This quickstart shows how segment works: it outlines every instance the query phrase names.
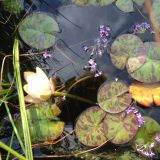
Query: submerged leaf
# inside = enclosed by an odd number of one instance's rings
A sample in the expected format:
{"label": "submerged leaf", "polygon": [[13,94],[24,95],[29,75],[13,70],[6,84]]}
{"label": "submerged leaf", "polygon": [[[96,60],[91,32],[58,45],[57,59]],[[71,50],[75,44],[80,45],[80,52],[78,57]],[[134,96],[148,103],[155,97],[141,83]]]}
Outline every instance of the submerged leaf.
{"label": "submerged leaf", "polygon": [[149,107],[153,105],[154,104],[159,106],[160,104],[160,85],[159,83],[151,84],[137,83],[139,82],[135,83],[133,83],[133,84],[129,86],[129,91],[131,94],[133,99],[144,106]]}
{"label": "submerged leaf", "polygon": [[100,86],[99,90],[98,91],[97,99],[100,107],[107,112],[112,113],[117,113],[121,112],[126,109],[131,102],[131,98],[130,94],[126,93],[128,92],[128,88],[126,84],[120,81],[115,81],[111,82],[106,82]]}
{"label": "submerged leaf", "polygon": [[124,144],[128,142],[134,137],[138,130],[138,120],[136,115],[132,112],[131,111],[128,115],[125,111],[117,114],[110,114],[108,113],[105,117],[104,122],[103,120],[104,131],[109,140],[110,138],[111,140],[111,142],[115,144]]}
{"label": "submerged leaf", "polygon": [[83,112],[81,114],[78,119],[76,123],[75,129],[76,135],[79,141],[83,144],[87,146],[98,146],[106,142],[107,140],[107,139],[104,133],[103,129],[103,125],[102,121],[104,118],[106,114],[103,110],[96,106],[95,107],[91,107],[87,109]]}
{"label": "submerged leaf", "polygon": [[20,24],[18,30],[21,37],[24,42],[31,47],[35,48],[39,50],[47,49],[55,44],[55,32],[56,34],[59,30],[59,27],[57,23],[54,19],[54,18],[50,16],[45,13],[40,12],[36,12],[26,17]]}

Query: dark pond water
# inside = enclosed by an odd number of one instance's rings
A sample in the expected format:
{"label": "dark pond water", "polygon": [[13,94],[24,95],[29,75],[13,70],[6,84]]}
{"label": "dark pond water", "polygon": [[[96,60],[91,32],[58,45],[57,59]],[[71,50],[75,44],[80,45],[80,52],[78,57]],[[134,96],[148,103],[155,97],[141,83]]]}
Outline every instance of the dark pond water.
{"label": "dark pond water", "polygon": [[[56,18],[59,24],[61,31],[57,35],[57,43],[55,48],[51,48],[50,51],[53,57],[45,59],[41,56],[26,59],[22,59],[22,70],[31,69],[38,65],[46,71],[50,77],[55,76],[59,77],[63,82],[68,82],[68,81],[85,75],[86,71],[83,69],[89,59],[89,55],[84,52],[83,46],[85,45],[90,46],[94,45],[98,35],[98,27],[103,24],[111,27],[111,32],[110,43],[119,35],[126,33],[130,33],[132,27],[137,23],[144,22],[150,22],[142,9],[142,15],[139,10],[135,9],[135,12],[131,13],[124,13],[116,8],[115,4],[104,7],[95,7],[91,6],[83,7],[79,7],[74,5],[68,0],[31,0],[25,0],[25,12],[34,2],[30,12],[37,11],[42,11],[47,12],[52,15]],[[12,45],[13,39],[16,33],[13,33],[16,25],[20,20],[22,16],[20,15],[14,17],[5,25],[0,24],[0,51],[2,51],[6,54],[11,54],[12,49]],[[107,50],[101,57],[97,57],[97,62],[99,69],[103,71],[105,77],[109,80],[117,78],[127,81],[129,83],[133,81],[126,71],[121,71],[115,68],[112,64],[108,53],[107,54]],[[75,121],[77,116],[86,108],[90,106],[82,103],[78,103],[70,100],[62,106],[63,110],[61,118],[67,122],[66,129],[64,130],[68,131],[71,130]],[[72,93],[95,100],[98,87],[104,82],[105,78],[104,77],[100,77],[93,80],[88,80],[80,84],[72,90]],[[159,108],[154,107],[150,109],[141,109],[142,113],[150,116],[160,122],[160,112]],[[63,147],[67,150],[75,148],[79,146],[74,136],[71,136],[68,143],[66,142]],[[153,41],[153,36],[150,32],[146,32],[138,36],[144,41]],[[34,150],[37,155],[43,153],[48,153],[48,149],[44,148]],[[12,71],[7,69],[7,78],[13,76]],[[24,46],[22,41],[21,45],[26,52],[30,49],[22,46]],[[0,14],[1,16],[8,16],[8,13],[2,12]],[[8,61],[8,68],[10,69],[11,61]],[[65,108],[65,105],[72,106],[68,108]],[[15,142],[15,148],[17,147]],[[0,55],[2,61],[2,56]]]}

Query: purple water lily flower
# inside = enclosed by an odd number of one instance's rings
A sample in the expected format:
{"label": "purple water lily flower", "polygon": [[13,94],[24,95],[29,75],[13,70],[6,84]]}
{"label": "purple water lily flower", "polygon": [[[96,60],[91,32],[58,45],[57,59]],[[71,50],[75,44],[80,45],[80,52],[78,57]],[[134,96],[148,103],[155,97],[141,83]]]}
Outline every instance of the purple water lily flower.
{"label": "purple water lily flower", "polygon": [[46,58],[50,58],[51,57],[51,53],[50,55],[47,51],[43,53],[43,56],[46,60]]}
{"label": "purple water lily flower", "polygon": [[150,24],[146,22],[141,22],[143,23],[137,24],[135,25],[133,30],[133,34],[142,33],[143,33],[147,30],[150,30],[151,28]]}

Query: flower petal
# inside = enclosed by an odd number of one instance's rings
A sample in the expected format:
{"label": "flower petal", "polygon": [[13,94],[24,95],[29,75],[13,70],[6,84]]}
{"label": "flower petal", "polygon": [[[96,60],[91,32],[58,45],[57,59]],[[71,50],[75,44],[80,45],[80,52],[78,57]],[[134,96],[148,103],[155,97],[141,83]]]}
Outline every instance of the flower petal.
{"label": "flower petal", "polygon": [[34,78],[36,77],[36,73],[28,71],[26,72],[24,72],[24,78],[27,83],[31,83]]}

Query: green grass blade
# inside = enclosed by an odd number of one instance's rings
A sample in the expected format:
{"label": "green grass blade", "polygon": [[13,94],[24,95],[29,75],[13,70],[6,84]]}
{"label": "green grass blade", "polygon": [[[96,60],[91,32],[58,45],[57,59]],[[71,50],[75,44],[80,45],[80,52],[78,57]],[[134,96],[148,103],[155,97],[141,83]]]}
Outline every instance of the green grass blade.
{"label": "green grass blade", "polygon": [[[12,148],[13,141],[14,137],[14,131],[13,129],[12,134],[9,147]],[[7,155],[6,160],[9,160],[10,156],[10,152],[8,152]]]}
{"label": "green grass blade", "polygon": [[17,39],[16,38],[14,43],[13,50],[13,57],[14,73],[16,81],[18,94],[19,100],[20,109],[22,124],[23,133],[24,137],[25,147],[25,154],[27,159],[32,160],[33,160],[33,155],[32,151],[30,135],[29,130],[27,117],[25,105],[24,98],[24,94],[23,92],[21,79],[20,72],[19,55],[19,43]]}
{"label": "green grass blade", "polygon": [[2,148],[7,151],[11,153],[13,155],[21,160],[29,160],[27,159],[23,156],[11,148],[9,147],[1,141],[0,142],[0,148]]}
{"label": "green grass blade", "polygon": [[5,104],[5,107],[10,121],[12,125],[14,131],[16,135],[20,145],[24,153],[25,153],[25,148],[21,139],[18,132],[13,119],[10,112],[9,108],[7,104],[7,102],[3,103]]}

